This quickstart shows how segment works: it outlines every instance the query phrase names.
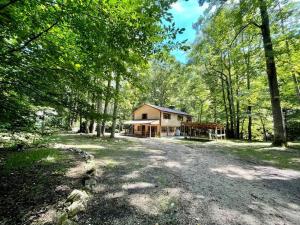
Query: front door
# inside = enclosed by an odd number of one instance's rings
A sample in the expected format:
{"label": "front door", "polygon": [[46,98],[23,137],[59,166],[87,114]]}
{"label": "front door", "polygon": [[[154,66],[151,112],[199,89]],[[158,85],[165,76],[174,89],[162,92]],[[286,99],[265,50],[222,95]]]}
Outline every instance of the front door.
{"label": "front door", "polygon": [[151,137],[155,137],[157,133],[157,126],[152,126],[151,129]]}
{"label": "front door", "polygon": [[142,136],[145,136],[146,134],[145,129],[145,125],[142,125]]}

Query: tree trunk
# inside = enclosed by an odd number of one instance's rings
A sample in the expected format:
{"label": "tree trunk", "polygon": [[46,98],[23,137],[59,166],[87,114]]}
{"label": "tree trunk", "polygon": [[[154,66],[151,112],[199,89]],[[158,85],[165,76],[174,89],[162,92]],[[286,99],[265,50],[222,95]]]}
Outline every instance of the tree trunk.
{"label": "tree trunk", "polygon": [[86,118],[84,125],[85,125],[84,128],[84,130],[85,128],[84,133],[89,134],[89,122]]}
{"label": "tree trunk", "polygon": [[252,141],[252,114],[251,116],[252,111],[252,107],[249,105],[247,110],[248,116],[248,141]]}
{"label": "tree trunk", "polygon": [[[93,117],[90,122],[89,126],[88,130],[89,128],[89,133],[93,133],[94,131],[95,120]],[[95,112],[95,96],[96,95],[92,94],[92,103],[91,110],[94,114]]]}
{"label": "tree trunk", "polygon": [[236,138],[240,139],[240,108],[239,91],[239,76],[237,73],[236,78],[236,85],[237,83],[236,92]]}
{"label": "tree trunk", "polygon": [[264,46],[265,55],[266,61],[266,66],[268,78],[269,87],[271,99],[272,110],[273,118],[274,135],[273,146],[279,146],[286,145],[286,137],[280,102],[280,95],[278,86],[277,75],[275,60],[273,46],[270,31],[270,26],[269,17],[265,0],[259,0],[259,6],[261,17],[262,23],[261,28]]}
{"label": "tree trunk", "polygon": [[101,117],[100,117],[102,110],[102,95],[103,94],[99,95],[96,101],[97,103],[97,107],[96,105],[97,111],[97,125],[96,129],[97,133],[97,137],[100,137],[101,135]]}
{"label": "tree trunk", "polygon": [[226,96],[225,92],[224,81],[222,77],[221,77],[222,93],[223,100],[225,112],[226,118],[226,129],[228,132],[229,128],[229,123],[228,112],[226,100]]}
{"label": "tree trunk", "polygon": [[202,121],[203,105],[202,101],[200,107],[199,119],[198,120],[200,124]]}
{"label": "tree trunk", "polygon": [[267,141],[266,133],[265,124],[261,115],[260,118],[263,130],[263,137],[264,141]]}
{"label": "tree trunk", "polygon": [[89,133],[93,133],[94,132],[94,128],[95,122],[93,118],[90,122],[89,127]]}
{"label": "tree trunk", "polygon": [[104,108],[103,115],[101,130],[101,134],[104,136],[105,131],[105,127],[107,118],[108,107],[110,95],[111,78],[110,77],[107,83],[107,88],[105,98]]}
{"label": "tree trunk", "polygon": [[233,138],[234,136],[234,121],[233,110],[232,101],[231,103],[232,98],[230,97],[231,95],[228,79],[227,76],[225,80],[226,82],[227,98],[229,105],[229,112],[230,124],[230,128],[227,133],[230,138]]}
{"label": "tree trunk", "polygon": [[[252,141],[252,109],[251,102],[249,99],[248,102],[247,112],[248,118],[248,140],[249,142]],[[250,94],[251,87],[250,76],[250,55],[248,55],[246,59],[247,69],[247,89]]]}
{"label": "tree trunk", "polygon": [[118,109],[119,96],[120,86],[120,78],[121,78],[119,73],[117,73],[116,76],[116,81],[115,79],[116,84],[115,89],[115,94],[113,110],[113,117],[112,122],[111,133],[110,137],[113,138],[115,137],[116,121],[117,121]]}

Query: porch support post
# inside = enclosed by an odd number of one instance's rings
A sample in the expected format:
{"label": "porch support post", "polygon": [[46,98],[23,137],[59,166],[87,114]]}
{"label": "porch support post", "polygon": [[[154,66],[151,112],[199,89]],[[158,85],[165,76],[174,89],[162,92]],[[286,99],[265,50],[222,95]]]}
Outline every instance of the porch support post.
{"label": "porch support post", "polygon": [[149,126],[149,136],[151,139],[151,123]]}

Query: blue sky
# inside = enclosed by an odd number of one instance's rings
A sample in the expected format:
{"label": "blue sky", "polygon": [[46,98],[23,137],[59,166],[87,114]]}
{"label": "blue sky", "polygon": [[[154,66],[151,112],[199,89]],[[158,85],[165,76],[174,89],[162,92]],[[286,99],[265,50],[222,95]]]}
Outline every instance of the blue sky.
{"label": "blue sky", "polygon": [[[184,28],[186,29],[183,34],[179,35],[178,34],[177,40],[182,41],[187,39],[189,43],[193,43],[194,40],[196,36],[196,32],[192,27],[193,23],[194,23],[198,20],[199,16],[203,14],[203,7],[199,7],[198,2],[198,0],[191,0],[187,1],[183,0],[179,0],[175,3],[173,3],[169,12],[173,14],[175,23],[178,28]],[[184,63],[187,62],[186,52],[180,50],[176,50],[171,53],[176,57],[176,59],[179,61]]]}

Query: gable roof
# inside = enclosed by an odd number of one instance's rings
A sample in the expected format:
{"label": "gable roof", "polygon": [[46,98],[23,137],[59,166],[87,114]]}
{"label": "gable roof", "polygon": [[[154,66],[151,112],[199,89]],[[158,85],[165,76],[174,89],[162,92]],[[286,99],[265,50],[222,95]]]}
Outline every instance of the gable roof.
{"label": "gable roof", "polygon": [[174,109],[163,107],[150,104],[146,104],[148,103],[144,104],[141,106],[139,108],[145,105],[147,105],[151,107],[159,110],[159,111],[171,113],[182,115],[188,116],[192,116],[188,114],[188,113]]}

